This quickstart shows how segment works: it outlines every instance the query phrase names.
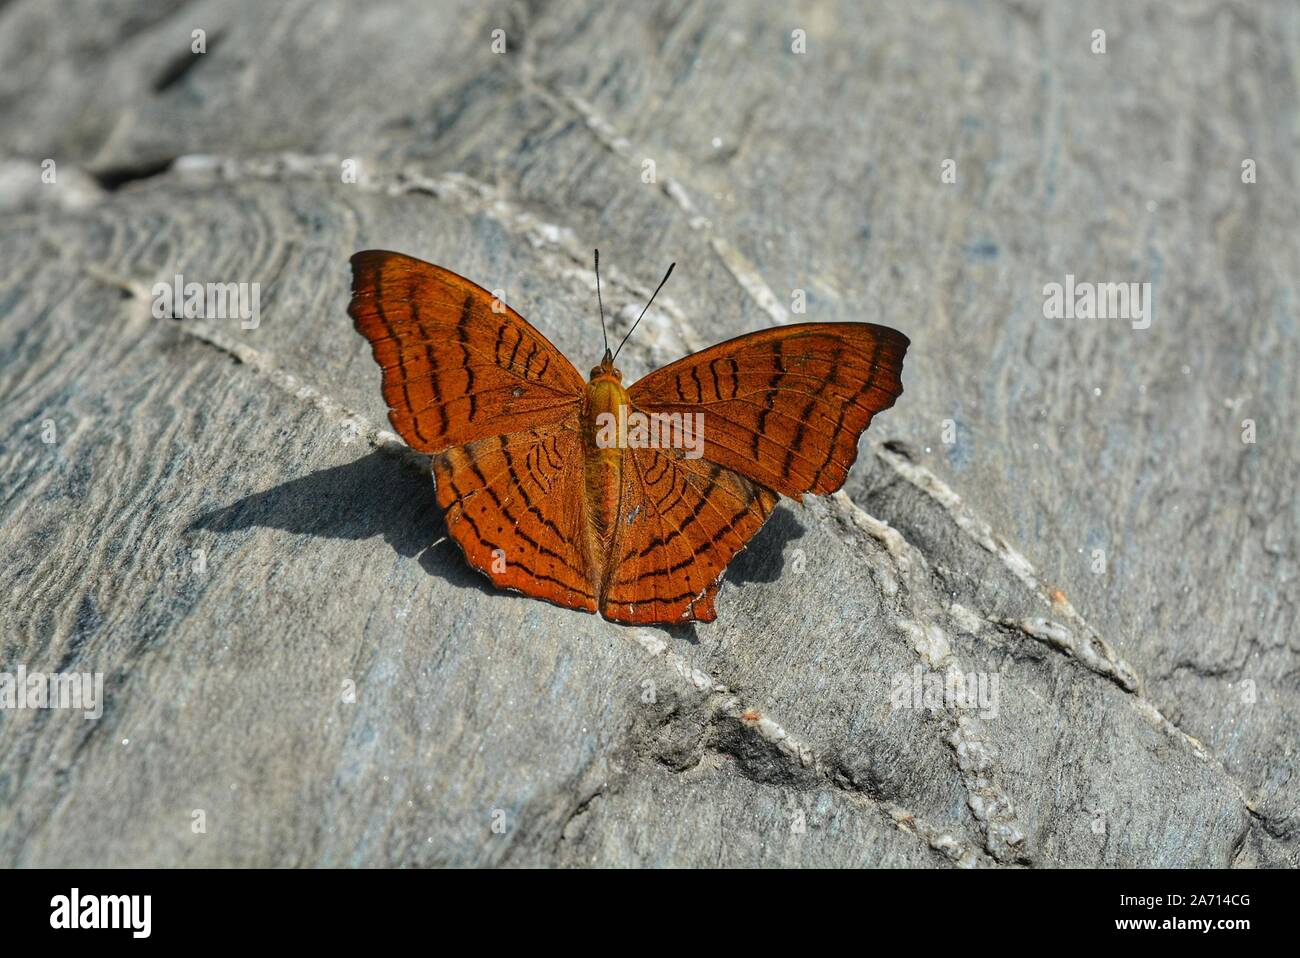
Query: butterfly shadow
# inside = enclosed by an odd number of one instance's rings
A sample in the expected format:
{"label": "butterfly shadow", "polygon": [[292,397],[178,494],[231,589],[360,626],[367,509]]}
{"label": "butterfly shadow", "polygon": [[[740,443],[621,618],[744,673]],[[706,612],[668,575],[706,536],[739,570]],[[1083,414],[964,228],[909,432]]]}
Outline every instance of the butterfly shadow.
{"label": "butterfly shadow", "polygon": [[[443,512],[436,502],[432,480],[377,451],[344,465],[322,469],[202,514],[189,524],[189,530],[229,533],[259,527],[333,539],[364,540],[378,534],[403,557],[417,558],[423,570],[457,587],[475,589],[489,596],[502,594],[487,579],[469,567],[451,539],[433,545],[448,535]],[[746,548],[738,553],[726,571],[726,582],[736,586],[749,582],[773,582],[783,573],[785,546],[806,531],[788,508],[778,508]],[[660,627],[672,637],[698,644],[695,623]]]}
{"label": "butterfly shadow", "polygon": [[[806,530],[788,507],[782,506],[777,508],[747,546],[737,553],[725,571],[724,580],[729,586],[737,587],[750,582],[774,582],[782,576],[785,565],[785,548],[790,542],[802,537]],[[670,637],[696,646],[700,642],[696,622],[677,625],[660,625],[654,626]]]}
{"label": "butterfly shadow", "polygon": [[748,582],[774,582],[782,576],[785,565],[785,548],[790,542],[802,537],[806,530],[787,505],[782,505],[777,508],[750,542],[733,559],[727,569],[725,578],[728,583],[738,586]]}
{"label": "butterfly shadow", "polygon": [[364,540],[380,534],[402,557],[417,557],[423,569],[455,586],[497,595],[490,582],[470,569],[452,540],[432,545],[447,534],[443,512],[436,502],[432,478],[427,474],[422,476],[378,450],[345,465],[328,468],[286,482],[201,515],[190,524],[189,529],[225,533],[259,527],[333,539]]}

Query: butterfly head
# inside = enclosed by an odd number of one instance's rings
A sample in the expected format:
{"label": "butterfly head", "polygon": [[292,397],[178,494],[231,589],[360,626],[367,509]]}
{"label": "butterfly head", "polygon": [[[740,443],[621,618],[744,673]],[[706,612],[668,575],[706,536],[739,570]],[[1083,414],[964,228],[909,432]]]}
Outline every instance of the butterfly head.
{"label": "butterfly head", "polygon": [[613,357],[607,347],[600,364],[592,369],[588,380],[594,382],[600,379],[612,379],[617,382],[621,382],[623,373],[613,365]]}

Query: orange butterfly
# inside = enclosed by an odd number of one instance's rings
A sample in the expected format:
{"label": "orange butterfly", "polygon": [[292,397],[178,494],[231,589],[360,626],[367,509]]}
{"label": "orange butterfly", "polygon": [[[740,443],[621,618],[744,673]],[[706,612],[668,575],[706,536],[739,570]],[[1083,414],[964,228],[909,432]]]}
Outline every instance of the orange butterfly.
{"label": "orange butterfly", "polygon": [[727,564],[761,527],[782,494],[794,498],[838,491],[857,456],[859,438],[875,413],[891,407],[902,391],[900,375],[908,338],[891,328],[866,323],[813,323],[786,325],[738,337],[672,363],[625,388],[608,347],[587,381],[540,332],[478,285],[442,268],[396,252],[369,250],[352,256],[353,286],[349,313],[383,371],[383,393],[393,427],[413,448],[429,454],[449,533],[460,545],[469,563],[500,586],[623,623],[676,623],[715,620],[714,598]]}

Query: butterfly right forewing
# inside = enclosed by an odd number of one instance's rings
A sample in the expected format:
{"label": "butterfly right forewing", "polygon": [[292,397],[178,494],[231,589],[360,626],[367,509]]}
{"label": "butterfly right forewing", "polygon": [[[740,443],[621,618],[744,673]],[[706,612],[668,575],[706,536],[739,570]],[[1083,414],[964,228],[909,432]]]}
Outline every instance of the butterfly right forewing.
{"label": "butterfly right forewing", "polygon": [[633,406],[648,413],[703,413],[704,457],[787,496],[798,498],[806,493],[827,494],[840,489],[857,454],[858,439],[876,413],[890,407],[902,392],[901,367],[909,342],[904,335],[888,327],[862,323],[808,323],[778,327],[738,337],[679,360],[646,376],[628,389]]}

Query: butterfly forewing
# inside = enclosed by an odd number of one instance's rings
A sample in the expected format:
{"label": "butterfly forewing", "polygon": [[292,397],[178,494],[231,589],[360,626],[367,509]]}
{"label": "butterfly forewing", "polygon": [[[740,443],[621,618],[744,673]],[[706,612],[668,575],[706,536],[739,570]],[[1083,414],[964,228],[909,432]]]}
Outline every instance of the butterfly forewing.
{"label": "butterfly forewing", "polygon": [[383,393],[394,429],[415,449],[430,453],[483,438],[528,430],[570,418],[580,406],[586,385],[571,363],[536,329],[485,290],[446,269],[395,252],[371,250],[353,255],[353,293],[349,311],[358,330],[370,341],[375,358],[383,372]]}
{"label": "butterfly forewing", "polygon": [[814,323],[777,327],[730,340],[663,367],[634,384],[628,392],[633,405],[647,413],[703,413],[704,457],[787,496],[799,498],[805,493],[826,494],[840,489],[857,454],[858,439],[876,413],[890,407],[902,392],[900,373],[909,342],[904,335],[888,327],[859,323]]}

